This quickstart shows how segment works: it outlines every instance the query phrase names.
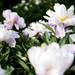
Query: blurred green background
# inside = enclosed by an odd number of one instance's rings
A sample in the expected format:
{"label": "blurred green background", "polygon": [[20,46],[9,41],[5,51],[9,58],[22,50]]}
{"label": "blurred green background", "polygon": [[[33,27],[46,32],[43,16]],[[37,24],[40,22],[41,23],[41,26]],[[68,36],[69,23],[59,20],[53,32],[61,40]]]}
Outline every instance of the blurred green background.
{"label": "blurred green background", "polygon": [[37,21],[41,19],[45,19],[43,18],[43,14],[44,16],[45,14],[48,9],[53,9],[54,4],[57,3],[64,4],[68,7],[67,8],[71,6],[71,5],[75,5],[75,0],[0,0],[0,22],[4,21],[3,20],[2,14],[3,10],[7,9],[11,9],[12,11],[16,11],[20,16],[24,17],[25,20],[28,25],[30,22]]}

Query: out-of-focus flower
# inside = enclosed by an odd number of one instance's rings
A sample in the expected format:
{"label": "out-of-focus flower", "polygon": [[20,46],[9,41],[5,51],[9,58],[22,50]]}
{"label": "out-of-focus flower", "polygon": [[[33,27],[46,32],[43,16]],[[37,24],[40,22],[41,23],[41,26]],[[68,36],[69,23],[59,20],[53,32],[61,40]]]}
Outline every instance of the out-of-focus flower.
{"label": "out-of-focus flower", "polygon": [[3,14],[4,19],[5,17],[4,24],[7,29],[12,29],[13,26],[15,26],[18,31],[19,29],[20,28],[24,28],[26,25],[23,18],[19,16],[16,12],[12,12],[11,10],[5,10],[4,9]]}
{"label": "out-of-focus flower", "polygon": [[29,35],[29,37],[33,37],[34,36],[38,33],[41,35],[45,34],[43,33],[47,31],[50,32],[50,30],[49,30],[43,25],[41,23],[45,23],[46,25],[46,22],[42,21],[41,20],[39,24],[39,22],[32,22],[29,27],[24,30],[23,31],[24,35]]}
{"label": "out-of-focus flower", "polygon": [[23,30],[24,35],[30,37],[32,37],[36,35],[38,33],[28,28],[24,29],[26,30]]}
{"label": "out-of-focus flower", "polygon": [[61,47],[56,43],[54,41],[52,44],[43,46],[44,47],[37,47],[39,46],[35,47],[36,46],[31,47],[28,51],[28,57],[35,70],[36,74],[37,75],[63,75],[66,70],[70,67],[74,59],[75,47],[75,45],[73,44],[67,44]]}
{"label": "out-of-focus flower", "polygon": [[[74,15],[74,6],[72,6],[69,9],[66,9],[65,5],[62,4],[58,4],[58,3],[55,4],[54,9],[55,11],[49,10],[46,13],[48,16],[44,16],[44,18],[47,19],[49,24],[55,31],[56,32],[56,36],[59,38],[60,36],[61,38],[65,36],[65,27],[70,25],[75,25],[75,15]],[[49,16],[49,17],[48,17]]]}
{"label": "out-of-focus flower", "polygon": [[6,75],[5,72],[6,71],[2,69],[0,65],[0,75]]}
{"label": "out-of-focus flower", "polygon": [[18,38],[19,38],[18,32],[12,30],[8,30],[4,27],[3,26],[1,27],[0,25],[0,42],[4,41],[9,44],[10,47],[15,47],[16,43],[15,39]]}

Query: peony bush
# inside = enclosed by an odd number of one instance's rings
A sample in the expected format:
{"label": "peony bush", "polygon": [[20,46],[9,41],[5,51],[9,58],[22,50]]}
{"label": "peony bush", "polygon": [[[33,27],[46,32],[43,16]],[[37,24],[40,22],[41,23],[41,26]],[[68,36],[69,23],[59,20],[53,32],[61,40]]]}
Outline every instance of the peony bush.
{"label": "peony bush", "polygon": [[15,12],[10,10],[11,9],[4,10],[2,16],[3,14],[4,20],[4,21],[0,23],[0,75],[72,75],[75,70],[75,63],[74,59],[75,49],[75,21],[74,8],[73,4],[70,8],[67,9],[65,5],[63,4],[56,3],[54,6],[54,11],[49,9],[46,13],[44,17],[43,15],[44,20],[39,19],[41,20],[35,22],[31,22],[28,26],[25,22],[24,18],[18,15],[19,14]]}

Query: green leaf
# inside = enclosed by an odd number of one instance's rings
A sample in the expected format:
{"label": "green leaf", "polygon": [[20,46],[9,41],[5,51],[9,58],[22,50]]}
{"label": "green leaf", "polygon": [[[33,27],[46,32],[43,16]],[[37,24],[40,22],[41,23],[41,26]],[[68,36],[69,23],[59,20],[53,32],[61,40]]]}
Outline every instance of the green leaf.
{"label": "green leaf", "polygon": [[69,70],[74,71],[75,71],[75,64],[74,67],[73,65],[71,69]]}
{"label": "green leaf", "polygon": [[66,35],[66,36],[61,39],[60,39],[59,43],[61,46],[65,44],[69,38],[68,39],[69,35]]}
{"label": "green leaf", "polygon": [[11,74],[14,69],[12,66],[7,66],[6,75],[11,75]]}
{"label": "green leaf", "polygon": [[44,41],[49,44],[50,43],[49,38],[50,40],[50,37],[47,31],[46,33],[45,31],[44,36]]}
{"label": "green leaf", "polygon": [[23,60],[19,57],[17,55],[16,59],[17,57],[17,61],[25,70],[29,71],[30,70],[26,63],[23,61],[25,60]]}

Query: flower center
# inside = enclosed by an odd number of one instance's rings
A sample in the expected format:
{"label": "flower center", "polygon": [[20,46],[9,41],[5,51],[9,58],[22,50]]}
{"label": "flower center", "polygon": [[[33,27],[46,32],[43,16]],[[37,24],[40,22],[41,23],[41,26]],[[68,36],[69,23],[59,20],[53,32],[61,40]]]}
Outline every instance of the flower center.
{"label": "flower center", "polygon": [[63,22],[69,17],[65,16],[63,17],[58,17],[61,22]]}

